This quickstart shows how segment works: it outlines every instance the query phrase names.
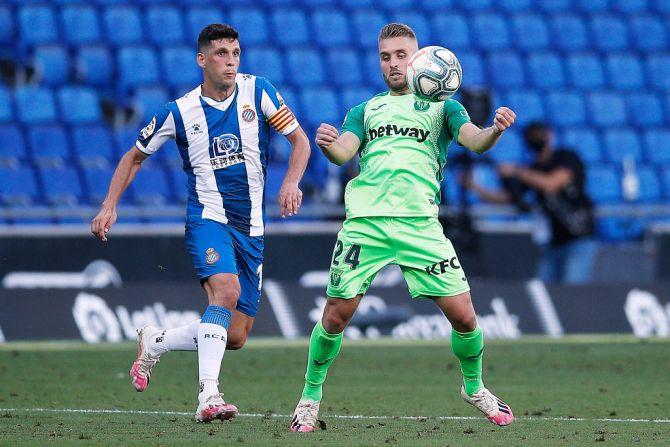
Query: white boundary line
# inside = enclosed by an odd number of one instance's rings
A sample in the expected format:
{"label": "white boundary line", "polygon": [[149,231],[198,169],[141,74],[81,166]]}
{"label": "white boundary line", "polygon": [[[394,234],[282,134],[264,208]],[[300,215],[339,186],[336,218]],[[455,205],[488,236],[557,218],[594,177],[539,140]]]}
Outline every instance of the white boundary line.
{"label": "white boundary line", "polygon": [[[162,411],[138,410],[100,409],[77,409],[67,408],[59,409],[37,408],[0,408],[0,412],[32,412],[55,413],[112,414],[136,414],[166,416],[193,416],[192,412]],[[565,417],[517,417],[517,420],[526,421],[572,421],[630,423],[670,423],[670,419],[635,419],[613,418],[587,418]],[[348,419],[357,420],[355,419],[390,420],[396,419],[403,420],[479,420],[483,417],[467,416],[378,416],[355,415],[325,415],[324,418]],[[272,413],[268,414],[256,413],[240,413],[238,417],[283,418],[290,419],[289,415],[276,414]]]}

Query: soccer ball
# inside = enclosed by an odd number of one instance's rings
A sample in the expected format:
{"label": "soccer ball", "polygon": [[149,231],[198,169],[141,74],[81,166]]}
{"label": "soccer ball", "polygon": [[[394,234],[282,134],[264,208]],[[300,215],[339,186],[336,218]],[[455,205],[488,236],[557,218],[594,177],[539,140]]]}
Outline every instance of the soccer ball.
{"label": "soccer ball", "polygon": [[460,86],[462,78],[462,68],[455,54],[445,48],[438,46],[429,46],[421,49],[412,56],[407,65],[406,78],[408,87],[411,92],[425,99],[432,101],[445,101],[455,94]]}

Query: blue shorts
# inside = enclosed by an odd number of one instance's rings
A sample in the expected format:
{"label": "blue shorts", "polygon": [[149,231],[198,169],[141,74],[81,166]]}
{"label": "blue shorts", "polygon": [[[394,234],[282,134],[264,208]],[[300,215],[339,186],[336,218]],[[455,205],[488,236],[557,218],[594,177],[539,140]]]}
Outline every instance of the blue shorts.
{"label": "blue shorts", "polygon": [[236,309],[241,312],[251,317],[255,317],[260,302],[264,240],[263,236],[252,237],[243,234],[228,225],[209,219],[205,219],[195,222],[186,222],[185,240],[187,251],[191,255],[196,273],[202,281],[217,273],[230,273],[238,275],[241,288],[241,292]]}

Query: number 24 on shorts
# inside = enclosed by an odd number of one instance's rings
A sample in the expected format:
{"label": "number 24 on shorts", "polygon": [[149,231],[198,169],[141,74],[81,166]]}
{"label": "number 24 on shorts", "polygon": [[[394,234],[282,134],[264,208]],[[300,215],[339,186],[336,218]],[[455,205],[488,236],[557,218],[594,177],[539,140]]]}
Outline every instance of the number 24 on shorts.
{"label": "number 24 on shorts", "polygon": [[[356,268],[360,263],[359,259],[361,250],[361,246],[357,244],[352,244],[344,257],[344,263],[350,265],[352,270]],[[344,250],[343,243],[339,240],[336,241],[332,262],[332,265],[336,266],[339,265],[338,259]]]}

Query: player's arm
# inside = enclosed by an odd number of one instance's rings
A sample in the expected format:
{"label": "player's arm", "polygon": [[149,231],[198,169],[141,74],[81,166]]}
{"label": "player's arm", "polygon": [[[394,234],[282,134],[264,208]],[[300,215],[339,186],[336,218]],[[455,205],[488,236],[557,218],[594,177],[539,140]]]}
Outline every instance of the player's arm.
{"label": "player's arm", "polygon": [[506,107],[501,107],[496,110],[494,121],[492,126],[482,129],[469,122],[464,123],[460,128],[458,136],[458,143],[479,154],[486,152],[496,144],[503,132],[507,129],[514,123],[516,116],[512,110]]}
{"label": "player's arm", "polygon": [[327,158],[333,163],[340,166],[353,158],[356,154],[360,146],[361,142],[358,136],[354,132],[346,131],[340,135],[338,130],[334,126],[324,123],[322,123],[317,130],[315,141]]}
{"label": "player's arm", "polygon": [[289,160],[289,165],[286,174],[279,192],[279,199],[282,217],[289,216],[297,214],[302,202],[302,192],[299,188],[299,184],[305,171],[311,152],[309,140],[302,128],[299,125],[295,130],[286,136],[291,146],[291,154]]}
{"label": "player's arm", "polygon": [[140,168],[141,164],[149,156],[134,146],[122,157],[117,166],[111,180],[109,188],[100,210],[93,220],[91,226],[91,230],[94,235],[103,242],[108,240],[106,235],[112,226],[116,221],[117,217],[116,207],[123,193],[134,178]]}

